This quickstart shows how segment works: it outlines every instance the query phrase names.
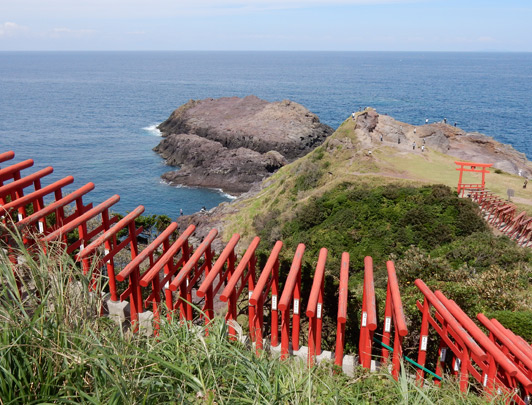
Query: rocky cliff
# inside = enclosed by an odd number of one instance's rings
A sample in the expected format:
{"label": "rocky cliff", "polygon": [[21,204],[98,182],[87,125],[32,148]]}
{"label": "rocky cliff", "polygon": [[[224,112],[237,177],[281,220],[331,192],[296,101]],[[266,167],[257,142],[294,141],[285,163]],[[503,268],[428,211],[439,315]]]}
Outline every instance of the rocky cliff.
{"label": "rocky cliff", "polygon": [[170,166],[179,166],[180,170],[165,173],[162,178],[173,184],[214,188],[219,188],[227,192],[239,194],[247,191],[256,183],[267,177],[285,164],[303,156],[323,142],[327,136],[333,133],[333,129],[321,123],[316,115],[297,103],[285,100],[271,103],[252,96],[241,98],[236,97],[215,99],[192,100],[175,110],[168,119],[158,126],[164,138],[154,150],[162,156]]}
{"label": "rocky cliff", "polygon": [[532,175],[532,165],[527,159],[525,154],[517,151],[510,145],[501,143],[486,135],[476,132],[467,132],[457,127],[443,123],[438,123],[416,126],[397,121],[390,116],[378,114],[375,110],[369,109],[357,115],[356,124],[356,133],[358,138],[369,148],[383,138],[383,142],[400,145],[399,141],[402,142],[402,148],[406,144],[410,145],[416,142],[418,148],[423,145],[432,150],[447,154],[463,161],[493,163],[493,167],[508,173],[529,177]]}

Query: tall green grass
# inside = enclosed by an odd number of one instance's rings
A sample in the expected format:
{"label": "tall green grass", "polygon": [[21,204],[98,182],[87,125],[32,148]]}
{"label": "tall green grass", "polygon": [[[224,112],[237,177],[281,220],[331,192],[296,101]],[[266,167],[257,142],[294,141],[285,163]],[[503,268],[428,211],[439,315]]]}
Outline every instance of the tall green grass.
{"label": "tall green grass", "polygon": [[404,371],[398,383],[386,371],[371,374],[360,368],[352,378],[340,373],[330,364],[309,369],[299,360],[281,361],[265,353],[259,357],[242,344],[228,340],[226,326],[222,319],[213,320],[206,337],[201,329],[189,328],[176,321],[168,323],[163,316],[159,337],[145,337],[124,331],[108,319],[100,316],[101,298],[89,292],[89,278],[82,275],[75,262],[58,247],[49,246],[46,252],[38,248],[30,254],[21,245],[15,253],[25,260],[15,268],[22,284],[19,294],[13,268],[4,251],[0,251],[0,404],[38,403],[145,404],[175,403],[180,404],[349,404],[370,403],[389,404],[442,403],[479,404],[487,401],[477,395],[461,395],[453,381],[445,382],[443,388],[428,386],[420,389]]}

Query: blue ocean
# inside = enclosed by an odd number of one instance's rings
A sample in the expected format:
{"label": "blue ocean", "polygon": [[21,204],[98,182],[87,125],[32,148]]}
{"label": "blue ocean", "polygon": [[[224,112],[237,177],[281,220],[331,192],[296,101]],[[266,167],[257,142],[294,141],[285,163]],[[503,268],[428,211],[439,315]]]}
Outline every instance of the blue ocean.
{"label": "blue ocean", "polygon": [[122,199],[115,209],[123,214],[143,203],[148,214],[166,214],[175,219],[181,208],[186,215],[197,211],[203,206],[210,208],[231,198],[217,190],[178,188],[161,183],[160,175],[170,169],[152,149],[161,140],[155,126],[167,118],[174,109],[191,99],[254,95],[269,101],[288,99],[298,102],[319,116],[321,121],[335,128],[355,110],[367,106],[411,124],[447,120],[469,131],[482,132],[514,147],[532,157],[532,53],[411,53],[389,52],[0,52],[0,151],[15,150],[17,161],[33,158],[38,169],[51,165],[55,170],[46,183],[73,174],[76,188],[90,181],[97,185],[89,200],[97,203],[117,193]]}

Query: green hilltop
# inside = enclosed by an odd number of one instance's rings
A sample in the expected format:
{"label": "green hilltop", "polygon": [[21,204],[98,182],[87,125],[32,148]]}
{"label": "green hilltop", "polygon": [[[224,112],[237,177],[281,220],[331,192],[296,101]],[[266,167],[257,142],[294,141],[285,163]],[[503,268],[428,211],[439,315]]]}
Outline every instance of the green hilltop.
{"label": "green hilltop", "polygon": [[[260,192],[248,198],[235,202],[230,214],[224,217],[224,239],[229,239],[230,235],[235,232],[248,236],[258,233],[257,224],[253,222],[256,217],[278,211],[283,221],[289,218],[297,208],[310,199],[322,195],[344,183],[358,184],[369,189],[374,187],[387,185],[406,186],[420,186],[434,184],[442,184],[456,189],[458,178],[455,162],[457,158],[427,147],[423,153],[418,147],[415,152],[408,146],[400,150],[394,143],[374,141],[371,145],[364,144],[355,133],[353,120],[349,118],[328,138],[326,142],[305,156],[282,168],[264,182]],[[532,190],[522,190],[523,178],[497,169],[492,169],[486,180],[487,187],[496,194],[505,197],[508,187],[517,190],[515,201],[518,208],[532,214]],[[465,174],[464,181],[478,182],[479,178],[472,174]]]}
{"label": "green hilltop", "polygon": [[[413,283],[416,278],[422,278],[431,288],[439,289],[456,302],[473,318],[479,311],[489,314],[497,311],[500,322],[513,326],[515,331],[532,341],[532,286],[532,250],[519,246],[505,236],[500,236],[483,220],[477,205],[465,198],[458,198],[455,191],[458,180],[455,162],[457,158],[428,147],[421,151],[418,144],[415,151],[409,144],[365,139],[354,127],[354,122],[350,117],[320,146],[307,155],[282,168],[264,182],[259,192],[232,204],[223,220],[223,239],[229,239],[234,232],[243,235],[244,239],[260,235],[265,256],[276,239],[284,242],[283,255],[287,267],[299,242],[306,245],[305,260],[308,283],[314,270],[320,248],[325,247],[330,251],[326,269],[331,292],[326,302],[332,306],[328,315],[334,318],[334,303],[341,252],[348,251],[351,257],[350,286],[354,319],[358,316],[364,256],[369,255],[374,259],[377,296],[383,299],[386,292],[385,262],[390,259],[395,261],[410,328],[414,332],[419,329],[419,314],[414,300],[423,298]],[[486,179],[487,188],[504,197],[508,187],[516,190],[515,202],[518,208],[532,213],[531,190],[522,189],[523,178],[492,168]],[[471,174],[463,181],[477,183],[480,179]],[[351,333],[357,333],[354,325]]]}

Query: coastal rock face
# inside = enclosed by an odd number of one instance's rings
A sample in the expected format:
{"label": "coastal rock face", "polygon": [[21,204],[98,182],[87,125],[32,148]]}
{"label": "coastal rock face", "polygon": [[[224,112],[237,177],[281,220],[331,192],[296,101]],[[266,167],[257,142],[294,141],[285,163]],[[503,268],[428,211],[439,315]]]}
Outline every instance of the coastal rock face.
{"label": "coastal rock face", "polygon": [[180,166],[180,170],[163,174],[163,179],[173,184],[181,184],[191,186],[218,188],[230,193],[240,193],[248,191],[255,183],[268,176],[284,165],[306,154],[323,142],[327,136],[333,133],[333,129],[321,123],[317,116],[298,104],[287,100],[279,102],[270,103],[252,95],[241,99],[236,97],[216,99],[192,100],[175,110],[168,119],[158,126],[164,138],[155,149],[171,165]]}
{"label": "coastal rock face", "polygon": [[415,141],[418,147],[424,144],[428,148],[453,156],[460,160],[482,163],[493,163],[493,167],[512,174],[518,174],[528,177],[532,175],[532,167],[525,154],[517,151],[511,145],[503,144],[486,135],[476,132],[467,132],[459,128],[441,122],[418,126],[408,124],[400,122],[387,115],[381,115],[371,108],[357,115],[356,128],[357,135],[368,146],[382,137],[384,141],[399,145],[410,145]]}

